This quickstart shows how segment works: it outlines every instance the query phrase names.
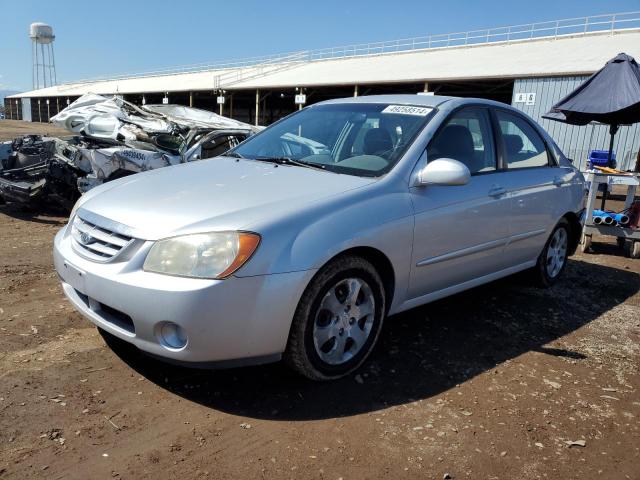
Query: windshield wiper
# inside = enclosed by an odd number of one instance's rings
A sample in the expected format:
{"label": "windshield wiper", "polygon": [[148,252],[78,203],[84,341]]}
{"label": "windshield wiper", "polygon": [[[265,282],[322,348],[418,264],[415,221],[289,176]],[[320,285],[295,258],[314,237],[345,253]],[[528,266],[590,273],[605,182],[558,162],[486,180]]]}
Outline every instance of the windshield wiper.
{"label": "windshield wiper", "polygon": [[325,171],[325,166],[318,164],[306,162],[301,161],[292,159],[289,157],[256,157],[255,160],[267,162],[274,163],[281,165],[293,165],[302,167],[309,168],[317,169]]}
{"label": "windshield wiper", "polygon": [[228,152],[222,155],[234,158],[244,159],[246,157],[244,157],[240,154],[236,152]]}

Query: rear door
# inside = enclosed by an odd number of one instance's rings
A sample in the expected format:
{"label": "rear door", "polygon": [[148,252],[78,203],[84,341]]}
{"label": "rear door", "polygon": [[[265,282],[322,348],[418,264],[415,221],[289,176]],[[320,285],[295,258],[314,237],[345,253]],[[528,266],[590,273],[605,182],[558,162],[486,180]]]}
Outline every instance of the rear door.
{"label": "rear door", "polygon": [[498,170],[494,138],[489,110],[483,107],[467,107],[451,114],[436,133],[427,148],[427,162],[442,158],[452,158],[462,162],[470,169],[471,177],[468,185],[412,187],[410,193],[415,213],[414,247],[409,297],[416,298],[467,282],[503,269],[507,266],[502,254],[509,235],[510,202],[503,184],[503,178],[506,173]]}
{"label": "rear door", "polygon": [[555,160],[542,136],[527,118],[513,111],[498,108],[493,110],[496,129],[498,133],[498,144],[502,154],[502,165],[505,170],[503,184],[512,200],[511,210],[510,239],[505,253],[513,264],[520,264],[536,260],[555,224],[563,213],[562,209],[565,203],[563,187],[569,186],[564,181],[567,172],[558,167]]}

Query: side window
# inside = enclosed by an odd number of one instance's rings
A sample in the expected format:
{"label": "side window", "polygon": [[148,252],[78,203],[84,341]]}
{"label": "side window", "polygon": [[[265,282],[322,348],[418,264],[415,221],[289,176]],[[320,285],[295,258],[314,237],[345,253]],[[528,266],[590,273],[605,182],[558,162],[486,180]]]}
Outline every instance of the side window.
{"label": "side window", "polygon": [[455,113],[447,120],[434,137],[427,148],[427,162],[440,158],[452,158],[465,164],[472,174],[492,171],[496,170],[496,162],[490,121],[486,110],[479,108],[466,108]]}
{"label": "side window", "polygon": [[221,155],[230,149],[236,146],[247,137],[243,134],[236,135],[225,135],[214,138],[204,143],[202,146],[201,158],[204,159]]}
{"label": "side window", "polygon": [[498,109],[496,113],[504,146],[507,164],[509,169],[535,167],[545,166],[549,165],[549,159],[545,144],[541,137],[526,120],[516,115]]}

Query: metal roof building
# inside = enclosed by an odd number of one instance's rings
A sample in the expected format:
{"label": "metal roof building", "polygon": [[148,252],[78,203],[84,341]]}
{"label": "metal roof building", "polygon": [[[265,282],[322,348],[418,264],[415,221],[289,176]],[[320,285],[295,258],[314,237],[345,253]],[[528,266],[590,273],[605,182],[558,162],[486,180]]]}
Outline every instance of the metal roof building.
{"label": "metal roof building", "polygon": [[[175,69],[68,83],[14,95],[5,99],[6,117],[44,122],[83,93],[115,94],[135,103],[178,103],[220,112],[236,119],[253,123],[268,124],[300,107],[294,101],[297,94],[305,94],[306,105],[329,98],[368,94],[429,92],[437,94],[482,97],[510,103],[531,115],[549,131],[566,154],[583,164],[589,150],[606,147],[607,128],[599,125],[576,127],[540,119],[551,106],[618,53],[623,52],[640,59],[640,11],[438,35],[385,42],[290,53],[207,65],[197,65]],[[621,127],[615,143],[619,166],[627,168],[633,167],[640,144],[640,126]]]}

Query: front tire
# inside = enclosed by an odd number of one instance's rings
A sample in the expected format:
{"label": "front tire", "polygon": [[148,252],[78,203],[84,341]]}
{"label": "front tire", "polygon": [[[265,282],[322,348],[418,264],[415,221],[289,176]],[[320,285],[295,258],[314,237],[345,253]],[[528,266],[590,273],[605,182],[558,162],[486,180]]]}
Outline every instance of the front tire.
{"label": "front tire", "polygon": [[558,223],[552,232],[539,257],[536,265],[533,270],[535,283],[539,286],[544,288],[549,287],[554,284],[561,275],[565,268],[567,263],[570,234],[570,226],[566,219],[562,218]]}
{"label": "front tire", "polygon": [[381,329],[386,310],[384,286],[379,274],[369,262],[358,256],[346,255],[334,259],[320,270],[312,280],[302,296],[295,313],[284,358],[285,362],[297,372],[312,380],[332,380],[347,375],[357,369],[365,360],[373,349]]}

